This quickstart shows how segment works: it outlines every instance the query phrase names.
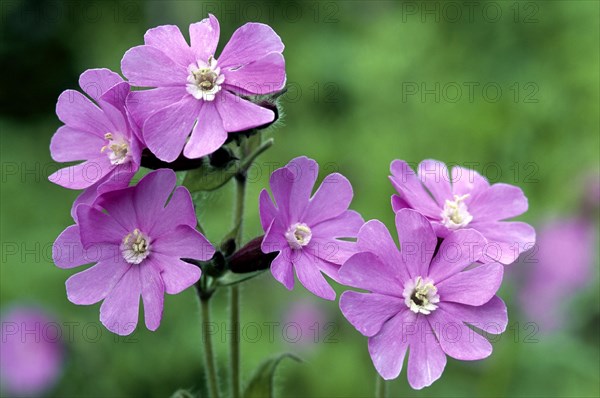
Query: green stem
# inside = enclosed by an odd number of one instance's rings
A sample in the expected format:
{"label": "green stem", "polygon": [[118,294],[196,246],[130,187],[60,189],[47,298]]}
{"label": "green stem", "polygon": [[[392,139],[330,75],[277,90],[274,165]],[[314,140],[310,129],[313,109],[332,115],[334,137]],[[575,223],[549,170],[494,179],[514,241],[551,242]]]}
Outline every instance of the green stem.
{"label": "green stem", "polygon": [[[240,296],[239,285],[232,285],[230,295],[230,305],[231,309],[230,320],[232,329],[231,344],[231,394],[233,398],[239,398],[241,386],[240,361],[240,314],[239,310]],[[237,228],[236,244],[237,248],[241,246],[243,217],[246,186],[246,178],[245,174],[241,174],[235,177],[237,192],[235,214],[234,222]]]}
{"label": "green stem", "polygon": [[386,389],[387,385],[386,383],[381,376],[377,373],[376,374],[375,398],[385,398],[386,396]]}
{"label": "green stem", "polygon": [[211,333],[209,333],[208,328],[211,324],[209,298],[201,298],[202,316],[203,340],[204,344],[205,362],[209,391],[211,398],[219,398],[219,389],[217,372],[216,368],[214,351],[213,350]]}
{"label": "green stem", "polygon": [[269,139],[265,141],[253,152],[246,157],[241,160],[240,167],[241,172],[245,173],[257,157],[260,155],[272,146],[274,142],[273,138],[269,138]]}
{"label": "green stem", "polygon": [[231,396],[235,398],[240,398],[240,331],[239,318],[240,320],[239,311],[239,285],[234,285],[230,288],[231,322],[232,326],[231,347]]}

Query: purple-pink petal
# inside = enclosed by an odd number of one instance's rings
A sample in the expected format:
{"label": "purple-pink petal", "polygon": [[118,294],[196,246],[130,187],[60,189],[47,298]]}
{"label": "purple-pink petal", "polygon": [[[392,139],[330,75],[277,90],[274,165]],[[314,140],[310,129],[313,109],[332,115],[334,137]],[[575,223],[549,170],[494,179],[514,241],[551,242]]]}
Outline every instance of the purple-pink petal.
{"label": "purple-pink petal", "polygon": [[259,23],[247,23],[235,31],[223,50],[219,57],[219,66],[223,69],[234,69],[259,59],[273,52],[283,52],[284,46],[280,38],[270,26]]}
{"label": "purple-pink petal", "polygon": [[220,31],[219,21],[210,13],[209,17],[204,19],[199,22],[191,24],[189,28],[191,43],[191,48],[197,60],[207,61],[210,56],[214,56],[215,54],[219,39]]}
{"label": "purple-pink petal", "polygon": [[170,105],[177,103],[184,98],[188,94],[184,86],[175,86],[171,87],[159,87],[154,89],[131,91],[126,99],[126,104],[128,109],[131,113],[132,118],[139,128],[143,127],[145,121],[154,113]]}
{"label": "purple-pink petal", "polygon": [[446,364],[446,356],[436,338],[425,316],[418,316],[416,324],[416,332],[410,336],[410,344],[407,375],[409,383],[413,389],[420,389],[429,386],[441,376]]}
{"label": "purple-pink petal", "polygon": [[140,270],[141,286],[141,293],[143,301],[144,313],[146,327],[151,331],[155,331],[159,326],[162,318],[165,288],[161,275],[160,270],[156,268],[150,263],[143,265]]}
{"label": "purple-pink petal", "polygon": [[219,114],[215,105],[213,102],[205,102],[199,110],[198,119],[193,129],[191,136],[185,146],[183,153],[188,158],[198,158],[205,156],[214,152],[224,144],[228,136],[227,132],[223,126],[223,120]]}
{"label": "purple-pink petal", "polygon": [[457,273],[447,278],[440,282],[435,281],[441,301],[446,302],[453,302],[475,306],[482,305],[489,301],[495,294],[499,288],[502,281],[503,273],[503,265],[496,263],[490,263],[473,268],[469,270]]}
{"label": "purple-pink petal", "polygon": [[294,286],[294,274],[292,260],[291,262],[292,254],[291,249],[283,249],[278,255],[272,262],[270,269],[272,274],[274,278],[285,286],[288,290],[292,290]]}
{"label": "purple-pink petal", "polygon": [[530,225],[523,222],[491,222],[489,223],[474,223],[473,228],[480,232],[487,238],[488,242],[483,253],[485,261],[496,261],[506,265],[514,262],[519,256],[522,253],[533,248],[536,238],[536,233],[534,228]]}
{"label": "purple-pink petal", "polygon": [[175,187],[177,178],[175,172],[169,169],[161,169],[148,174],[141,179],[133,191],[133,197],[134,213],[130,215],[131,218],[135,217],[137,223],[136,227],[148,234],[153,235],[153,229],[155,224],[163,221],[157,215],[161,214],[169,197]]}
{"label": "purple-pink petal", "polygon": [[[356,237],[360,229],[364,223],[364,221],[361,215],[355,211],[351,210],[347,210],[336,217],[323,221],[322,221],[315,225],[311,226],[313,238],[343,238]],[[302,220],[306,221],[306,217]]]}
{"label": "purple-pink petal", "polygon": [[131,92],[131,87],[128,82],[120,82],[111,87],[100,96],[97,101],[103,109],[107,103],[111,105],[118,110],[125,116],[127,113],[125,106],[127,98]]}
{"label": "purple-pink petal", "polygon": [[[338,283],[342,283],[339,274],[339,270],[342,264],[351,256],[356,253],[354,250],[348,250],[345,248],[341,250],[337,250],[333,255],[326,255],[323,257],[331,257],[331,259],[324,259],[318,256],[318,261],[315,262],[320,271]],[[350,241],[345,243],[351,243]]]}
{"label": "purple-pink petal", "polygon": [[499,334],[505,332],[508,322],[508,318],[506,304],[497,296],[495,296],[485,304],[478,306],[473,306],[450,302],[441,303],[440,306],[446,312],[452,315],[454,318],[459,319],[487,333],[494,334]]}
{"label": "purple-pink petal", "polygon": [[267,190],[263,189],[260,193],[259,198],[259,207],[260,219],[261,225],[264,231],[268,230],[273,220],[277,215],[278,211],[273,202]]}
{"label": "purple-pink petal", "polygon": [[110,244],[120,245],[122,240],[130,231],[126,229],[111,216],[93,207],[85,205],[80,205],[77,210],[81,241],[83,245],[83,247],[87,249],[94,245],[107,243]]}
{"label": "purple-pink petal", "polygon": [[100,137],[104,137],[104,134],[113,130],[113,125],[100,108],[91,102],[87,97],[75,90],[66,90],[59,96],[56,107],[56,113],[59,119],[65,124],[71,127],[71,128],[96,134]]}
{"label": "purple-pink petal", "polygon": [[275,170],[271,175],[270,180],[271,188],[275,202],[279,210],[279,214],[282,218],[283,223],[290,225],[295,222],[303,215],[309,199],[318,174],[318,165],[314,160],[303,157],[292,160],[286,167]]}
{"label": "purple-pink petal", "polygon": [[261,244],[261,250],[265,253],[269,253],[283,250],[289,248],[289,244],[285,238],[286,229],[281,220],[282,219],[275,217],[272,222],[268,229],[266,230],[265,235]]}
{"label": "purple-pink petal", "polygon": [[384,323],[400,312],[407,309],[403,299],[401,298],[373,293],[362,293],[351,291],[346,291],[341,296],[339,305],[342,312],[348,321],[360,332],[364,335],[369,337],[378,333],[381,329]]}
{"label": "purple-pink petal", "polygon": [[[321,260],[329,262],[333,264],[337,264],[338,268],[353,255],[358,252],[356,242],[331,239],[327,239],[316,237],[312,237],[310,244],[302,249]],[[337,281],[337,276],[334,277]]]}
{"label": "purple-pink petal", "polygon": [[427,217],[435,219],[440,217],[441,209],[425,189],[420,179],[406,162],[399,160],[395,160],[391,163],[390,170],[393,176],[390,176],[390,181],[399,194],[401,198],[413,208]]}
{"label": "purple-pink petal", "polygon": [[51,182],[69,189],[85,189],[99,182],[115,168],[111,163],[108,157],[99,153],[97,157],[76,165],[63,168],[58,170],[49,176],[48,179]]}
{"label": "purple-pink petal", "polygon": [[57,238],[53,245],[53,261],[59,268],[68,269],[114,257],[119,254],[113,245],[100,244],[91,246],[87,250],[83,248],[80,239],[80,231],[78,225],[73,225],[66,228]]}
{"label": "purple-pink petal", "polygon": [[104,326],[112,332],[121,335],[130,335],[136,328],[138,319],[141,290],[140,266],[131,266],[111,291],[103,302],[100,308],[100,319]]}
{"label": "purple-pink petal", "polygon": [[334,300],[337,294],[325,279],[318,267],[317,262],[320,260],[302,250],[299,255],[293,255],[292,260],[298,279],[305,288],[317,296],[329,300]]}
{"label": "purple-pink petal", "polygon": [[[123,103],[119,104],[116,106],[109,102],[100,100],[99,103],[106,117],[110,122],[112,126],[112,129],[107,131],[109,133],[119,132],[125,135],[125,137],[130,138],[130,130],[123,104],[125,99],[122,97]],[[120,87],[129,87],[127,83],[121,83],[120,85],[113,87],[116,91],[108,91],[105,95],[109,96],[116,95],[120,95],[119,90]]]}
{"label": "purple-pink petal", "polygon": [[368,347],[371,358],[374,365],[379,374],[386,380],[394,379],[400,374],[406,353],[410,340],[410,335],[407,333],[413,332],[416,326],[417,316],[406,308],[384,323],[379,333],[369,338],[368,343]]}
{"label": "purple-pink petal", "polygon": [[163,25],[148,30],[144,36],[144,41],[145,45],[155,47],[171,59],[180,65],[186,68],[197,60],[196,59],[191,49],[188,45],[179,28],[174,25]]}
{"label": "purple-pink petal", "polygon": [[492,352],[492,347],[488,340],[471,329],[464,323],[462,319],[456,317],[439,307],[428,316],[429,322],[436,334],[438,342],[445,353],[453,358],[460,360],[479,360],[488,357]]}
{"label": "purple-pink petal", "polygon": [[409,274],[414,277],[427,275],[428,268],[436,248],[437,244],[437,238],[429,221],[421,214],[411,209],[402,209],[396,213],[395,222],[398,234],[401,250],[400,254]]}
{"label": "purple-pink petal", "polygon": [[316,161],[305,156],[300,156],[292,160],[284,167],[291,172],[292,179],[288,181],[292,184],[289,190],[288,209],[291,219],[298,219],[303,216],[311,196],[314,185],[318,176],[319,167]]}
{"label": "purple-pink petal", "polygon": [[392,275],[397,275],[400,281],[405,281],[410,279],[410,275],[395,243],[386,226],[378,220],[370,220],[362,226],[359,232],[357,243],[358,247],[357,251],[372,253],[379,257],[382,262],[386,265],[388,271]]}
{"label": "purple-pink petal", "polygon": [[174,191],[165,208],[161,210],[160,215],[161,222],[155,223],[153,229],[153,233],[157,236],[161,236],[170,232],[178,225],[187,225],[193,228],[197,225],[197,220],[190,192],[184,187],[178,186]]}
{"label": "purple-pink petal", "polygon": [[336,217],[343,213],[348,209],[353,197],[353,190],[351,185],[347,178],[338,173],[333,173],[326,176],[316,192],[309,201],[305,216],[302,220],[309,225],[313,225],[325,220]]}
{"label": "purple-pink petal", "polygon": [[70,277],[66,282],[66,287],[68,299],[74,304],[83,305],[89,305],[94,304],[105,298],[111,291],[121,278],[132,266],[127,263],[120,257],[115,256],[101,261],[89,268]]}
{"label": "purple-pink petal", "polygon": [[95,100],[98,101],[102,95],[115,85],[124,81],[117,73],[105,68],[99,68],[97,69],[88,69],[81,74],[79,80],[79,85],[86,94]]}
{"label": "purple-pink petal", "polygon": [[223,127],[227,132],[232,132],[241,131],[261,126],[274,121],[275,115],[273,111],[234,95],[226,91],[221,91],[215,99],[217,109],[222,121]]}
{"label": "purple-pink petal", "polygon": [[369,252],[362,252],[354,255],[347,260],[342,266],[339,271],[339,275],[342,282],[346,285],[363,289],[376,293],[386,294],[398,297],[402,297],[403,287],[403,282],[399,278],[396,267],[383,262],[377,255]]}
{"label": "purple-pink petal", "polygon": [[449,277],[461,271],[481,258],[486,245],[486,241],[482,234],[473,229],[461,229],[451,233],[442,241],[437,254],[431,263],[429,269],[429,277],[435,281],[440,282]]}
{"label": "purple-pink petal", "polygon": [[263,95],[279,91],[284,87],[286,81],[285,62],[283,55],[277,52],[273,52],[257,60],[243,66],[241,68],[232,70],[224,69],[223,72],[225,79],[224,85],[233,91],[248,95]]}
{"label": "purple-pink petal", "polygon": [[452,191],[450,183],[450,177],[446,165],[442,162],[428,159],[421,162],[418,167],[418,175],[424,186],[426,187],[440,207],[444,207],[445,200],[452,199]]}
{"label": "purple-pink petal", "polygon": [[153,252],[158,253],[175,258],[188,258],[203,261],[209,260],[213,256],[215,249],[203,235],[195,229],[187,225],[180,225],[170,233],[158,237],[151,243]]}
{"label": "purple-pink petal", "polygon": [[124,74],[133,85],[145,87],[172,86],[185,85],[188,76],[188,72],[186,67],[179,64],[158,48],[147,45],[142,45],[129,49],[125,54],[121,62],[121,68]]}
{"label": "purple-pink petal", "polygon": [[53,160],[60,162],[67,162],[85,160],[97,157],[101,154],[101,148],[105,145],[105,140],[101,137],[95,134],[86,131],[82,131],[65,125],[62,125],[51,138],[50,149]]}
{"label": "purple-pink petal", "polygon": [[160,270],[160,274],[163,281],[166,293],[171,294],[177,294],[195,284],[201,278],[201,269],[197,266],[172,257],[163,255],[159,253],[155,253],[146,259],[148,265]]}
{"label": "purple-pink petal", "polygon": [[135,228],[140,228],[146,232],[144,226],[138,225],[138,221],[136,215],[136,207],[134,203],[135,199],[134,199],[136,188],[134,187],[129,187],[129,188],[113,191],[106,192],[105,194],[99,196],[97,200],[94,204],[96,207],[107,212],[110,218],[111,218],[122,227],[123,231],[132,232]]}
{"label": "purple-pink petal", "polygon": [[468,194],[470,195],[470,201],[489,188],[489,184],[487,180],[477,172],[471,169],[467,169],[459,166],[452,167],[452,193],[455,195],[462,196]]}
{"label": "purple-pink petal", "polygon": [[151,115],[145,122],[143,126],[143,137],[145,142],[154,155],[163,161],[170,162],[174,161],[181,153],[183,148],[186,143],[186,139],[190,132],[198,115],[200,105],[202,104],[190,96],[189,98],[185,98],[178,102],[159,110]]}
{"label": "purple-pink petal", "polygon": [[527,211],[528,207],[528,201],[521,188],[508,184],[498,183],[491,186],[472,199],[469,203],[469,211],[475,220],[496,221],[511,218],[519,215]]}
{"label": "purple-pink petal", "polygon": [[394,212],[395,213],[404,208],[411,208],[410,204],[405,200],[399,196],[397,195],[392,195],[391,198],[391,205]]}
{"label": "purple-pink petal", "polygon": [[84,190],[75,200],[71,209],[71,215],[74,220],[77,221],[77,206],[84,204],[92,206],[99,196],[103,193],[127,188],[131,180],[134,176],[137,170],[137,167],[130,163],[116,166],[106,177]]}

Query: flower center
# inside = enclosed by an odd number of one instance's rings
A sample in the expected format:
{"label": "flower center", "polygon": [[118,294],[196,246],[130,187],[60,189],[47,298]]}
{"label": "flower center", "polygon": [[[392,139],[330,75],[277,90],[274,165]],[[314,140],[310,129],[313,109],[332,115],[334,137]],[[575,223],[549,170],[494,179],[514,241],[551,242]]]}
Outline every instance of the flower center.
{"label": "flower center", "polygon": [[108,156],[112,165],[117,165],[123,164],[129,161],[130,156],[129,153],[129,144],[124,138],[120,136],[115,138],[112,133],[106,133],[104,137],[108,141],[106,145],[101,148],[101,153],[107,152]]}
{"label": "flower center", "polygon": [[308,245],[311,240],[312,236],[312,232],[310,228],[306,224],[302,223],[297,223],[292,225],[285,234],[288,243],[292,249],[300,249],[304,246]]}
{"label": "flower center", "polygon": [[470,195],[466,194],[461,196],[454,195],[454,200],[445,200],[444,208],[441,214],[443,224],[450,229],[458,229],[466,226],[472,221],[473,217],[468,211],[468,207],[464,202]]}
{"label": "flower center", "polygon": [[188,68],[190,74],[187,79],[186,91],[197,99],[201,99],[205,101],[213,101],[216,95],[221,89],[221,84],[225,81],[225,76],[220,74],[220,69],[217,65],[217,60],[215,60],[213,56],[210,56],[207,62],[199,61],[195,64],[191,64]]}
{"label": "flower center", "polygon": [[120,248],[124,259],[131,264],[140,264],[150,253],[150,241],[148,237],[136,228],[132,233],[128,234],[124,237]]}
{"label": "flower center", "polygon": [[403,295],[405,299],[405,303],[409,309],[415,313],[421,313],[427,315],[439,307],[436,305],[440,300],[437,290],[431,279],[424,279],[420,276],[407,282],[404,288]]}

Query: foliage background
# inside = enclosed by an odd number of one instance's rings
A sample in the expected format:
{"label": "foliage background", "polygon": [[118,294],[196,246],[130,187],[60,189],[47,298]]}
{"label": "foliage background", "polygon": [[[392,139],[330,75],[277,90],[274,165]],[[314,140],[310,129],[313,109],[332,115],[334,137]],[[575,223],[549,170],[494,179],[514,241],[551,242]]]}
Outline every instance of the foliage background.
{"label": "foliage background", "polygon": [[[65,299],[64,282],[72,272],[53,267],[50,253],[53,240],[71,221],[68,210],[77,194],[49,183],[45,177],[57,168],[49,156],[49,139],[60,124],[54,114],[55,101],[62,89],[77,88],[78,74],[88,68],[107,67],[118,71],[123,52],[141,42],[146,29],[162,24],[177,24],[187,37],[187,25],[213,13],[221,20],[221,48],[236,28],[249,20],[269,23],[285,41],[289,91],[283,100],[285,116],[280,127],[270,132],[277,144],[261,158],[251,177],[247,204],[246,241],[261,233],[257,211],[257,193],[267,185],[269,169],[299,155],[308,155],[322,164],[321,176],[339,170],[352,181],[355,192],[353,207],[367,219],[377,218],[393,227],[389,198],[393,191],[387,180],[389,161],[398,158],[417,163],[426,157],[473,166],[492,180],[520,185],[530,199],[530,211],[521,219],[539,225],[544,219],[577,214],[587,175],[599,172],[599,2],[590,1],[403,2],[397,1],[224,2],[182,1],[7,1],[2,1],[0,98],[2,263],[0,299],[2,308],[30,302],[50,310],[62,324],[72,323],[72,333],[64,336],[69,356],[60,381],[49,394],[60,396],[168,396],[181,387],[204,392],[198,304],[192,289],[166,300],[162,326],[154,334],[141,327],[128,339],[115,337],[98,324],[98,307],[74,306]],[[586,288],[571,293],[577,304],[569,307],[569,320],[557,333],[531,332],[515,298],[521,264],[509,267],[507,280],[501,295],[509,304],[510,328],[495,344],[493,356],[477,364],[450,360],[442,379],[422,392],[409,390],[405,372],[390,384],[391,396],[599,396],[599,286],[596,272]],[[300,285],[290,293],[266,273],[243,286],[243,325],[262,324],[259,339],[250,325],[243,343],[243,370],[246,380],[263,358],[284,351],[300,352],[306,363],[284,362],[277,375],[279,396],[367,396],[372,394],[375,375],[364,339],[340,315],[336,302],[325,302],[309,295]],[[288,343],[281,332],[291,305],[298,300],[316,306],[332,327],[322,323],[317,343]],[[231,187],[209,195],[199,214],[211,240],[218,241],[230,226]],[[216,294],[214,313],[220,332],[226,328],[226,293]],[[228,363],[227,334],[218,334],[216,340],[222,376]],[[264,322],[280,322],[271,340]],[[469,97],[468,84],[475,88]],[[406,90],[418,87],[415,95]]]}

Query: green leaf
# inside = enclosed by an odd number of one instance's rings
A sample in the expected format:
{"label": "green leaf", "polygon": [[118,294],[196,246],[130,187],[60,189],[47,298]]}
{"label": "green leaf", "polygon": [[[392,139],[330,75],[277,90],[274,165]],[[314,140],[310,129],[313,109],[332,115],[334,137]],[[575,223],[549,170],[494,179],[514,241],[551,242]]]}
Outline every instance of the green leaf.
{"label": "green leaf", "polygon": [[299,362],[301,362],[300,358],[290,353],[286,353],[270,359],[269,359],[261,364],[256,371],[254,375],[246,387],[243,394],[243,398],[272,398],[273,396],[274,374],[277,367],[284,358],[290,358]]}
{"label": "green leaf", "polygon": [[235,176],[239,169],[239,161],[232,161],[223,168],[215,168],[206,161],[202,165],[202,166],[196,169],[188,171],[184,179],[183,184],[190,192],[205,191],[211,191],[217,189],[226,184],[229,180]]}

